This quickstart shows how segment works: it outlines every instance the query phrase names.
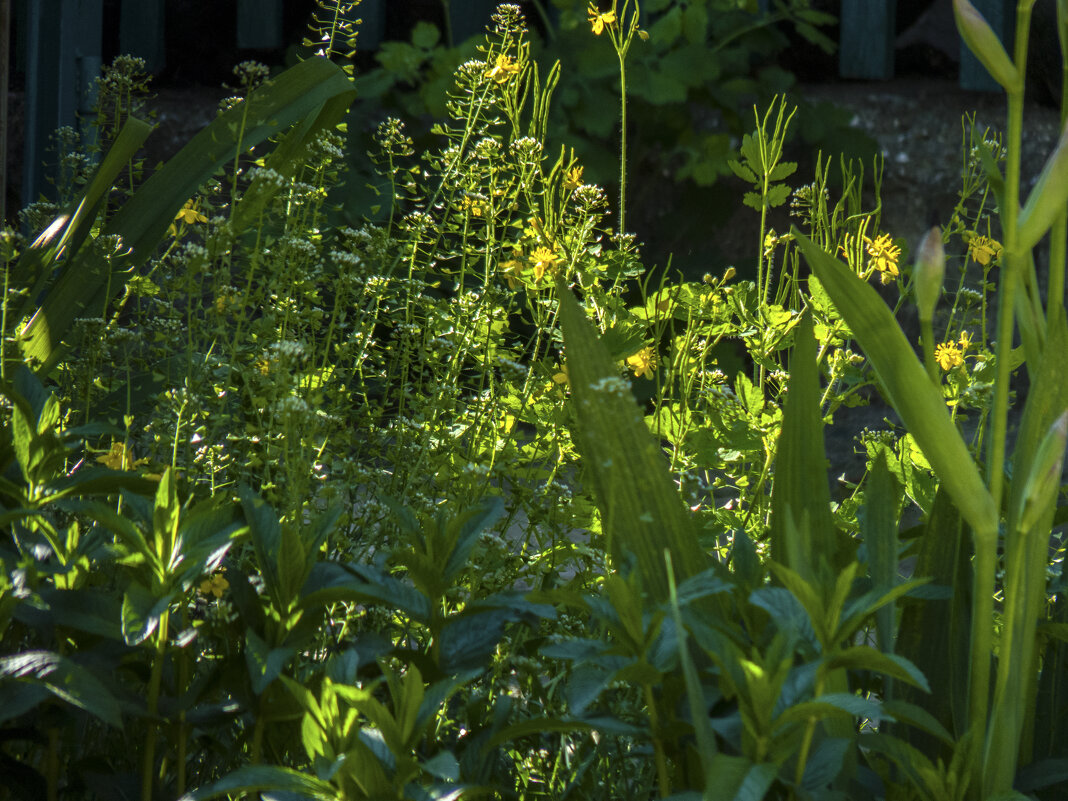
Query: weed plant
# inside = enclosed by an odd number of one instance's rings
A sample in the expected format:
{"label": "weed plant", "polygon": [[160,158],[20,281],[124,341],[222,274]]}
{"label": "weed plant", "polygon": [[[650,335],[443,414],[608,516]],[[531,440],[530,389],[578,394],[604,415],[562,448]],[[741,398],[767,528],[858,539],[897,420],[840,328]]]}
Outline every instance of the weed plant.
{"label": "weed plant", "polygon": [[[148,84],[134,61],[119,60],[101,81],[99,151],[60,137],[71,156],[58,210],[28,210],[36,240],[5,230],[0,478],[0,756],[6,793],[16,798],[109,796],[202,799],[259,792],[294,798],[453,798],[960,799],[1059,798],[1066,785],[1063,542],[1068,386],[1059,368],[1068,347],[1063,298],[1067,144],[1062,141],[1022,207],[1019,194],[1020,115],[1030,2],[1019,3],[1017,48],[1010,59],[968,1],[954,0],[961,34],[1010,96],[1004,136],[964,123],[962,187],[947,228],[931,230],[913,254],[880,225],[881,165],[821,156],[810,184],[792,185],[798,167],[782,158],[795,110],[785,96],[758,111],[728,168],[753,187],[740,200],[761,218],[750,281],[733,268],[692,283],[646,267],[627,220],[626,138],[617,198],[584,181],[584,165],[549,122],[564,70],[537,66],[518,6],[500,5],[477,57],[458,65],[430,151],[418,152],[399,118],[381,121],[370,158],[384,187],[378,223],[339,227],[330,194],[346,177],[342,114],[353,99],[351,74],[329,60],[352,50],[351,3],[322,0],[310,38],[324,51],[279,75],[245,62],[215,123],[151,177],[136,167]],[[901,422],[856,437],[868,470],[832,503],[822,433],[843,407],[886,402]],[[610,41],[625,114],[628,62],[646,39],[638,2],[588,8],[586,35]],[[1029,384],[1011,459],[1006,454],[1010,402],[1024,370]],[[1039,288],[1030,253],[1052,228],[1048,286]],[[716,362],[721,342],[740,342],[747,362],[730,376]],[[920,337],[907,338],[894,317],[909,304],[918,309]],[[1068,33],[1068,4],[1058,3],[1060,29]]]}

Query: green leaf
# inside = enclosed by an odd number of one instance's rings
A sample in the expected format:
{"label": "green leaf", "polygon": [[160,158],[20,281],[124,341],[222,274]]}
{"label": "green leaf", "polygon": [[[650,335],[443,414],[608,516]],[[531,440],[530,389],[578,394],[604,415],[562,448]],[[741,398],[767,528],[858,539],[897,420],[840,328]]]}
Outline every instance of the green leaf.
{"label": "green leaf", "polygon": [[884,700],[883,707],[884,711],[900,723],[907,724],[918,728],[929,734],[933,735],[944,744],[952,746],[955,740],[950,732],[927,710],[917,705],[898,699]]}
{"label": "green leaf", "polygon": [[744,757],[717,753],[711,760],[705,776],[704,801],[759,801],[764,798],[778,772],[778,766],[770,763],[754,763]]}
{"label": "green leaf", "polygon": [[[928,600],[903,604],[895,650],[914,664],[926,677],[932,689],[929,696],[906,687],[902,689],[902,699],[924,707],[948,730],[960,735],[967,725],[966,710],[968,695],[972,593],[972,573],[971,554],[959,512],[943,488],[937,493],[921,539],[913,575],[931,577],[933,584],[953,588],[949,600]],[[938,747],[930,738],[910,736],[910,741],[927,752]]]}
{"label": "green leaf", "polygon": [[328,783],[289,768],[270,766],[246,766],[205,787],[197,789],[181,797],[178,801],[201,801],[222,796],[257,791],[271,791],[296,794],[302,797],[316,799],[320,801],[333,801],[341,797],[333,787]]}
{"label": "green leaf", "polygon": [[848,693],[827,693],[813,700],[795,704],[787,709],[774,720],[775,728],[779,730],[789,725],[804,723],[812,718],[821,719],[845,715],[860,718],[867,718],[875,720],[884,719],[888,717],[880,704],[862,696]]}
{"label": "green leaf", "polygon": [[757,183],[757,178],[754,172],[747,166],[733,160],[727,160],[728,166],[735,175],[745,181],[752,183]]}
{"label": "green leaf", "polygon": [[[224,164],[232,162],[236,155],[282,132],[296,122],[303,122],[301,139],[306,143],[325,127],[335,125],[356,95],[344,70],[323,58],[311,58],[299,63],[253,92],[247,100],[219,116],[149,179],[106,224],[98,237],[119,236],[128,254],[122,259],[126,269],[135,269],[154,253],[181,206]],[[20,334],[23,357],[41,363],[43,370],[48,370],[59,360],[59,345],[76,318],[94,310],[103,310],[108,299],[122,289],[122,281],[109,281],[110,262],[95,248],[85,247],[66,256],[62,273]],[[290,151],[297,148],[297,139],[290,140]]]}
{"label": "green leaf", "polygon": [[[169,561],[177,533],[180,513],[180,506],[177,499],[177,489],[173,469],[169,466],[163,474],[156,491],[153,513],[153,530],[156,553],[162,565]],[[168,569],[172,566],[167,564]]]}
{"label": "green leaf", "polygon": [[790,186],[785,184],[776,184],[769,187],[766,199],[767,207],[774,208],[781,206],[788,198],[792,190]]}
{"label": "green leaf", "polygon": [[41,686],[62,700],[95,716],[117,728],[122,729],[121,713],[118,702],[105,686],[85,667],[57,654],[39,650],[33,650],[0,659],[0,678],[10,677]]}
{"label": "green leaf", "polygon": [[797,169],[797,163],[793,162],[780,162],[772,169],[768,176],[768,180],[775,182],[781,181],[793,174]]}
{"label": "green leaf", "polygon": [[[875,587],[884,590],[891,588],[898,582],[898,544],[897,531],[900,512],[901,492],[889,470],[886,447],[880,447],[876,454],[865,489],[864,502],[858,517],[861,535],[867,550],[871,580]],[[895,606],[888,602],[875,614],[876,634],[880,650],[886,653],[892,652],[894,639]]]}
{"label": "green leaf", "polygon": [[275,511],[262,499],[257,496],[247,487],[242,487],[239,493],[249,529],[258,566],[264,580],[268,594],[276,610],[280,612],[288,612],[293,598],[286,593],[286,589],[281,580],[278,561],[281,550],[282,529]]}
{"label": "green leaf", "polygon": [[138,581],[131,581],[123,596],[121,620],[123,638],[127,645],[136,646],[148,639],[157,629],[162,615],[167,609],[174,594],[168,594],[161,598],[156,597],[151,591]]}
{"label": "green leaf", "polygon": [[294,649],[289,647],[269,648],[266,642],[253,630],[249,628],[246,632],[245,639],[245,657],[253,691],[258,696],[262,694],[274,680],[278,678],[285,666],[295,653]]}
{"label": "green leaf", "polygon": [[447,524],[446,531],[454,544],[452,550],[448,555],[443,575],[445,581],[450,582],[466,565],[471,552],[481,533],[491,526],[504,515],[504,504],[500,497],[484,498],[479,504],[465,510]]}
{"label": "green leaf", "polygon": [[[812,316],[805,312],[797,329],[791,358],[789,387],[783,412],[783,423],[778,442],[772,493],[770,537],[772,559],[798,573],[801,578],[809,582],[830,577],[837,564],[837,543],[831,513],[820,398],[819,379]],[[809,604],[799,597],[808,609]],[[814,620],[817,627],[822,623]]]}
{"label": "green leaf", "polygon": [[930,688],[926,679],[916,666],[903,657],[893,654],[885,654],[867,645],[849,647],[833,654],[825,661],[828,668],[843,668],[881,673],[904,681],[929,693]]}
{"label": "green leaf", "polygon": [[134,118],[128,118],[80,198],[51,224],[23,254],[16,268],[16,273],[26,282],[34,281],[24,305],[9,318],[17,321],[31,314],[35,302],[50,280],[57,259],[76,253],[89,234],[100,208],[121,172],[126,168],[153,129],[150,123]]}
{"label": "green leaf", "polygon": [[863,349],[894,407],[978,538],[987,545],[996,539],[998,526],[997,510],[970,453],[950,417],[941,394],[933,385],[889,309],[875,290],[853,273],[850,268],[824,252],[794,227],[793,231],[804,256]]}
{"label": "green leaf", "polygon": [[634,554],[643,587],[657,603],[667,600],[668,588],[663,551],[669,551],[680,581],[707,568],[710,562],[698,543],[694,521],[672,483],[667,461],[650,433],[631,391],[569,289],[559,286],[559,312],[564,336],[571,389],[571,405],[575,418],[573,432],[588,473],[598,503],[610,553],[616,565],[625,565],[629,554]]}

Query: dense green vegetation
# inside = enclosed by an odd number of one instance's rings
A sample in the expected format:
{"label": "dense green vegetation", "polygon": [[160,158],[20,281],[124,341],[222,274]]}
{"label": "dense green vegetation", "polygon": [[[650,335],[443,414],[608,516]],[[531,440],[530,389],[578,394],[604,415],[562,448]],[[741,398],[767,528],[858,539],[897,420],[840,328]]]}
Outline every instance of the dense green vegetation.
{"label": "dense green vegetation", "polygon": [[[151,127],[140,119],[148,83],[136,59],[120,58],[101,79],[97,149],[84,148],[67,132],[61,200],[23,211],[32,240],[5,229],[0,494],[0,775],[11,798],[207,798],[255,793],[275,799],[619,798],[976,800],[1061,797],[1068,782],[1063,462],[1068,429],[1064,292],[1068,145],[1062,140],[1032,192],[1020,195],[1023,76],[1030,2],[1020,2],[1017,48],[1010,58],[966,0],[954,2],[963,36],[1008,93],[1005,134],[966,130],[959,200],[946,229],[932,229],[914,254],[880,227],[879,165],[822,156],[809,177],[783,156],[795,109],[784,95],[754,113],[725,165],[753,188],[738,200],[761,219],[751,267],[687,281],[644,265],[637,237],[627,230],[627,137],[620,142],[618,198],[587,182],[579,153],[561,142],[551,109],[569,65],[537,66],[518,7],[502,4],[477,55],[456,66],[430,150],[418,153],[401,119],[382,121],[371,157],[382,193],[378,221],[348,227],[334,208],[348,168],[343,121],[355,94],[352,76],[334,61],[351,50],[353,33],[328,13],[349,4],[323,1],[318,54],[275,76],[251,62],[235,68],[240,94],[175,158],[147,177],[135,156]],[[585,10],[566,35],[593,41],[620,91],[605,131],[627,113],[628,59],[645,45],[637,1]],[[855,438],[868,466],[862,479],[831,495],[823,433],[844,407],[885,402],[887,427]],[[716,362],[727,340],[744,350],[744,366],[728,373]],[[649,3],[663,20],[717,3]],[[1040,286],[1031,253],[1049,233],[1048,272]],[[895,317],[918,310],[920,337],[907,335]],[[778,10],[803,22],[801,2]],[[770,227],[788,211],[790,231]]]}

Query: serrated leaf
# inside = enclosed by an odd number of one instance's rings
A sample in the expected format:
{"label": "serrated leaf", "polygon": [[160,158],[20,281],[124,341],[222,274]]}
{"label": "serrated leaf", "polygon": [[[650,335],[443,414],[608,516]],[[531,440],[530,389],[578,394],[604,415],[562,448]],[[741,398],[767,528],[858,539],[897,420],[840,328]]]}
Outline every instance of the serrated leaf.
{"label": "serrated leaf", "polygon": [[783,184],[776,184],[768,188],[766,201],[769,208],[775,208],[782,205],[789,197],[792,189],[789,185]]}
{"label": "serrated leaf", "polygon": [[727,163],[731,171],[739,178],[750,183],[756,183],[757,179],[756,175],[749,167],[734,160],[728,160]]}
{"label": "serrated leaf", "polygon": [[743,194],[743,204],[758,211],[762,210],[763,206],[763,199],[761,194],[754,192],[747,192]]}
{"label": "serrated leaf", "polygon": [[768,181],[777,182],[781,181],[793,174],[797,169],[797,163],[793,162],[780,162],[772,169],[768,177]]}

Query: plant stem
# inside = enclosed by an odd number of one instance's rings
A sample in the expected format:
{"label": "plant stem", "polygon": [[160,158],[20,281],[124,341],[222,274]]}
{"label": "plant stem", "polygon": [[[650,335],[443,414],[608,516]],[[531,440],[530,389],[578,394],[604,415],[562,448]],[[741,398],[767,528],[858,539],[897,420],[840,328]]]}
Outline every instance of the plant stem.
{"label": "plant stem", "polygon": [[655,698],[651,684],[645,683],[642,688],[649,717],[657,776],[659,797],[666,798],[671,794],[670,780],[666,756],[663,747],[659,732],[659,724]]}
{"label": "plant stem", "polygon": [[[1011,373],[1010,369],[1016,294],[1026,255],[1020,252],[1017,227],[1023,120],[1024,86],[1031,5],[1027,0],[1022,0],[1017,7],[1014,60],[1020,75],[1017,84],[1008,88],[1007,148],[1005,186],[1000,210],[1004,248],[1004,268],[999,290],[996,351],[996,373],[990,445],[987,462],[987,480],[996,514],[1000,511],[1004,485],[1004,468]],[[990,792],[983,775],[986,771],[983,758],[987,736],[993,631],[993,595],[995,588],[997,553],[997,523],[992,532],[976,532],[975,581],[973,604],[970,704],[970,721],[973,738],[971,764],[983,794]],[[1003,756],[1015,765],[1017,755],[1013,754]],[[1011,783],[1003,789],[1011,790]]]}
{"label": "plant stem", "polygon": [[143,756],[141,780],[141,801],[151,801],[153,793],[153,780],[157,735],[158,702],[168,635],[169,610],[161,614],[155,641],[156,645],[150,677],[147,698],[147,727],[145,748]]}
{"label": "plant stem", "polygon": [[625,225],[627,166],[627,92],[625,62],[625,53],[622,49],[617,51],[620,75],[621,123],[620,181],[619,200],[619,217],[618,234],[621,238],[627,229]]}

